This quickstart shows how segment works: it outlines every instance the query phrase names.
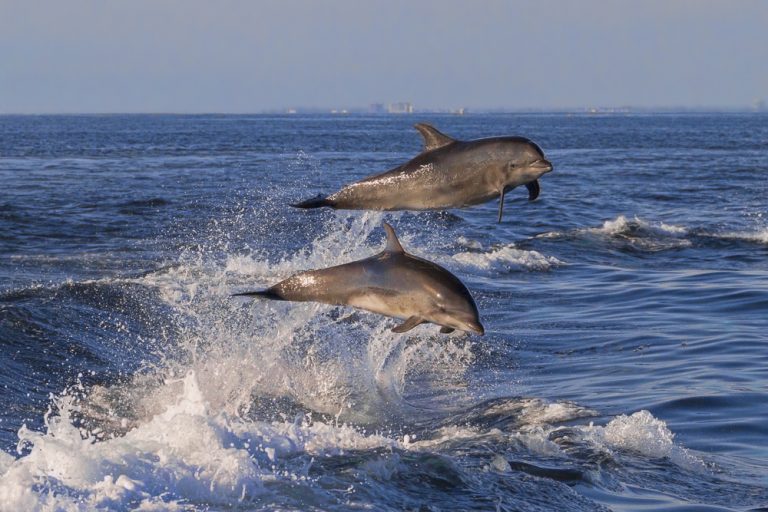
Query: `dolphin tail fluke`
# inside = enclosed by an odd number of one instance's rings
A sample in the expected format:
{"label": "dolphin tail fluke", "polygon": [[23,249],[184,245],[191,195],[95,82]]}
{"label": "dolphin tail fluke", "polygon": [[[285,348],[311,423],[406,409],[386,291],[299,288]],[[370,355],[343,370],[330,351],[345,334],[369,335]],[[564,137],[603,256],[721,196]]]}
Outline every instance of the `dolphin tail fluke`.
{"label": "dolphin tail fluke", "polygon": [[315,197],[298,203],[293,204],[289,205],[296,208],[308,209],[319,208],[329,206],[327,207],[332,207],[334,203],[327,198],[327,196],[319,195]]}
{"label": "dolphin tail fluke", "polygon": [[232,296],[258,297],[271,300],[285,300],[284,298],[276,293],[270,289],[262,290],[232,294]]}

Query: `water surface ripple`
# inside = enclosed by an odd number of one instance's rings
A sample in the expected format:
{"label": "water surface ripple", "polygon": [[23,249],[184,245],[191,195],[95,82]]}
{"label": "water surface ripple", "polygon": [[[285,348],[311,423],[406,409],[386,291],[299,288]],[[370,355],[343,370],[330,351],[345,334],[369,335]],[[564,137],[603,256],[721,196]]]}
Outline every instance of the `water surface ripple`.
{"label": "water surface ripple", "polygon": [[[0,510],[226,510],[749,510],[768,508],[768,117],[760,114],[658,115],[285,116],[0,116]],[[496,203],[445,212],[376,213],[292,210],[285,205],[399,164],[421,150],[416,121],[429,122],[459,139],[518,133],[539,142],[556,169],[542,179],[541,199],[529,204],[525,189],[508,192],[504,223],[496,225]],[[428,324],[403,335],[391,334],[392,320],[355,310],[321,305],[233,301],[231,291],[266,285],[299,270],[334,265],[373,254],[383,247],[382,220],[393,222],[407,250],[440,263],[462,278],[476,297],[487,336],[440,335]]]}

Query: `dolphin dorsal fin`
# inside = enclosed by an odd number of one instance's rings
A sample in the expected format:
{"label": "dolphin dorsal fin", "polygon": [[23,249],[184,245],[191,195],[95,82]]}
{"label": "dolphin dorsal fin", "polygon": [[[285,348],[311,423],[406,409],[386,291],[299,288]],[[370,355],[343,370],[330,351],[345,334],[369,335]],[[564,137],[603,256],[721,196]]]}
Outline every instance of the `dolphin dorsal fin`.
{"label": "dolphin dorsal fin", "polygon": [[384,221],[383,226],[386,232],[387,244],[385,250],[386,252],[397,253],[403,253],[405,252],[398,239],[392,226]]}
{"label": "dolphin dorsal fin", "polygon": [[413,125],[420,133],[424,139],[424,152],[429,151],[443,147],[455,141],[456,140],[442,133],[432,126],[425,123],[420,123]]}

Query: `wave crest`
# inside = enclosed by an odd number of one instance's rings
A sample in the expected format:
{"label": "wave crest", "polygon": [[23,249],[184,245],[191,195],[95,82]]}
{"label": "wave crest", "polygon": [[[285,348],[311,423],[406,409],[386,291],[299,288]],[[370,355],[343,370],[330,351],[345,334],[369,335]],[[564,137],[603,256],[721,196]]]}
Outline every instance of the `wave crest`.
{"label": "wave crest", "polygon": [[552,256],[548,256],[533,250],[524,250],[518,249],[512,244],[483,252],[467,251],[458,253],[452,256],[453,261],[458,263],[464,267],[475,270],[502,272],[506,272],[518,270],[547,271],[556,266],[564,265],[564,262]]}
{"label": "wave crest", "polygon": [[367,435],[351,427],[330,424],[301,415],[290,421],[268,423],[248,421],[211,410],[194,372],[190,372],[181,380],[182,392],[162,411],[145,423],[122,436],[95,442],[94,432],[86,432],[73,425],[71,415],[78,408],[71,396],[58,399],[60,415],[47,419],[47,434],[21,428],[20,445],[29,447],[29,454],[15,461],[0,460],[7,468],[0,484],[0,502],[5,510],[28,510],[39,509],[72,510],[182,506],[190,501],[223,506],[252,502],[265,492],[264,483],[283,482],[287,484],[306,479],[312,456],[340,454],[347,450],[368,450],[399,445],[397,441],[377,434]]}

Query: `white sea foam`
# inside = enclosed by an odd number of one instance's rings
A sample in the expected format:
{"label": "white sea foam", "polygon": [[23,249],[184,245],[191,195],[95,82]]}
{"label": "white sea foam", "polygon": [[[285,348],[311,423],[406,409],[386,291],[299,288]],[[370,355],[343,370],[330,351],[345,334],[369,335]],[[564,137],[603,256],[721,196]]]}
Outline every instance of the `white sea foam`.
{"label": "white sea foam", "polygon": [[14,461],[14,457],[0,450],[0,476],[2,476]]}
{"label": "white sea foam", "polygon": [[559,446],[549,439],[549,434],[558,428],[554,424],[595,416],[598,412],[571,402],[552,402],[537,398],[528,398],[521,401],[511,401],[499,404],[488,410],[486,414],[494,414],[515,413],[517,417],[516,429],[507,434],[520,442],[529,450],[535,453],[548,456],[562,456],[563,454]]}
{"label": "white sea foam", "polygon": [[465,267],[485,271],[497,271],[502,272],[516,270],[548,270],[554,266],[563,265],[564,262],[552,256],[547,256],[536,251],[523,250],[515,248],[514,243],[484,252],[461,252],[452,256],[453,261]]}
{"label": "white sea foam", "polygon": [[553,429],[542,426],[537,426],[526,429],[510,434],[531,452],[546,456],[564,456],[563,452],[558,444],[549,439],[549,435]]}
{"label": "white sea foam", "polygon": [[636,216],[630,219],[623,215],[619,215],[616,219],[605,221],[600,228],[588,228],[588,231],[595,233],[600,233],[608,235],[626,235],[640,231],[650,234],[654,234],[664,236],[684,236],[688,231],[685,227],[677,225],[660,222],[649,222]]}
{"label": "white sea foam", "polygon": [[768,244],[768,227],[764,228],[760,228],[753,231],[732,231],[721,233],[714,235],[718,238],[732,240],[738,240],[757,243],[760,244]]}
{"label": "white sea foam", "polygon": [[599,228],[592,228],[587,230],[588,232],[605,235],[639,239],[648,238],[650,244],[656,243],[662,245],[685,246],[692,245],[687,238],[692,235],[706,238],[710,237],[729,240],[737,240],[764,244],[768,244],[768,228],[760,228],[750,231],[732,231],[716,232],[692,230],[683,226],[661,222],[650,222],[636,216],[631,220],[622,215],[615,219],[607,221]]}
{"label": "white sea foam", "polygon": [[432,450],[439,446],[449,442],[454,443],[477,438],[488,434],[476,428],[461,426],[449,426],[441,428],[435,432],[433,436],[428,439],[420,440],[415,440],[408,436],[404,440],[403,446],[405,448],[418,451],[423,450]]}
{"label": "white sea foam", "polygon": [[[267,422],[246,419],[215,410],[207,400],[195,373],[190,371],[182,380],[167,383],[179,391],[161,411],[123,436],[99,441],[71,423],[70,416],[78,407],[70,396],[58,400],[61,415],[47,419],[47,433],[20,430],[20,444],[30,452],[16,460],[0,455],[0,510],[83,510],[132,508],[174,510],[196,501],[211,506],[231,507],[255,503],[274,486],[299,484],[312,493],[307,471],[314,458],[345,453],[350,450],[394,449],[419,452],[440,450],[444,445],[492,439],[496,445],[505,437],[518,440],[531,451],[551,457],[568,458],[557,440],[593,446],[591,450],[664,458],[690,469],[704,469],[702,461],[674,442],[674,436],[665,423],[645,411],[615,417],[605,426],[586,425],[562,427],[553,425],[595,413],[570,402],[551,403],[538,399],[504,402],[489,409],[483,414],[503,414],[509,408],[521,411],[522,428],[508,431],[459,425],[443,427],[424,440],[407,435],[400,439],[375,433],[368,434],[350,426],[313,420],[307,415],[298,415],[295,419]],[[390,480],[402,467],[399,454],[393,453],[366,462],[360,469],[378,480]],[[509,470],[500,460],[491,466],[497,471]],[[562,429],[570,433],[564,438],[553,434]]]}
{"label": "white sea foam", "polygon": [[309,420],[305,415],[290,421],[269,423],[245,420],[212,410],[206,400],[193,371],[182,380],[182,392],[166,409],[124,436],[97,442],[71,423],[70,414],[76,409],[70,397],[60,399],[61,415],[47,419],[47,433],[34,432],[22,427],[19,444],[30,449],[28,454],[14,461],[1,458],[6,473],[0,478],[0,510],[77,510],[137,508],[161,505],[172,507],[190,501],[225,506],[252,501],[265,492],[265,486],[280,480],[291,481],[306,479],[307,458],[298,461],[286,460],[296,455],[319,456],[338,454],[345,451],[399,446],[398,441],[379,435],[366,435],[353,428]]}
{"label": "white sea foam", "polygon": [[555,435],[561,431],[566,432],[566,446],[575,443],[591,446],[591,450],[605,452],[609,454],[632,454],[652,458],[665,458],[680,466],[694,470],[706,469],[706,464],[698,457],[674,441],[675,436],[664,421],[654,417],[648,410],[642,410],[629,415],[620,415],[615,417],[604,426],[594,424],[567,426],[555,426],[554,424],[592,415],[596,412],[568,402],[560,403],[547,403],[537,399],[532,399],[533,406],[529,412],[525,407],[520,419],[525,423],[509,435],[522,442],[529,450],[542,455],[564,457],[568,455],[559,444],[560,435]]}
{"label": "white sea foam", "polygon": [[481,242],[474,240],[468,238],[464,236],[459,236],[457,239],[457,243],[463,247],[470,249],[481,250],[483,246]]}
{"label": "white sea foam", "polygon": [[[57,400],[59,414],[48,419],[45,433],[22,429],[18,435],[24,450],[19,458],[0,457],[0,510],[76,510],[144,508],[183,509],[196,502],[225,507],[255,500],[271,485],[304,478],[312,457],[352,450],[402,446],[399,440],[365,433],[345,424],[378,424],[413,408],[401,398],[407,375],[419,374],[422,392],[432,386],[446,396],[464,389],[463,375],[473,358],[470,348],[459,343],[432,343],[433,331],[418,327],[407,338],[391,332],[392,320],[376,315],[318,304],[259,301],[244,304],[229,297],[233,289],[258,288],[296,271],[333,265],[368,256],[383,247],[383,237],[369,244],[363,243],[381,224],[381,214],[366,214],[361,217],[338,218],[310,249],[271,263],[257,253],[216,259],[204,254],[188,254],[176,265],[128,282],[153,289],[172,312],[176,333],[172,335],[173,346],[160,362],[113,388],[93,387],[80,404],[67,395]],[[94,430],[86,437],[74,419],[83,414]],[[334,421],[311,421],[304,411],[328,414]],[[275,406],[273,400],[285,400],[296,406]],[[274,421],[284,411],[291,417]]]}
{"label": "white sea foam", "polygon": [[670,430],[665,422],[655,417],[647,410],[642,410],[629,415],[620,415],[614,418],[605,427],[591,425],[582,429],[587,440],[607,449],[638,454],[651,458],[667,458],[678,465],[691,469],[705,469],[705,463],[688,450],[674,442],[674,433]]}
{"label": "white sea foam", "polygon": [[650,458],[661,459],[667,459],[677,465],[693,471],[706,471],[708,467],[704,460],[695,455],[690,451],[674,441],[675,436],[664,421],[656,418],[648,410],[642,410],[629,415],[621,415],[614,417],[606,426],[596,426],[592,424],[578,428],[583,440],[593,445],[595,449],[604,451],[610,454],[618,453],[639,455]]}
{"label": "white sea foam", "polygon": [[602,429],[602,437],[607,444],[614,448],[633,451],[651,457],[667,457],[672,454],[674,447],[674,435],[663,421],[656,418],[647,410],[641,410],[629,416],[621,415],[614,418]]}
{"label": "white sea foam", "polygon": [[443,427],[433,432],[428,439],[416,440],[407,436],[403,441],[402,447],[413,450],[433,450],[449,443],[458,443],[469,440],[483,440],[497,444],[505,438],[513,438],[521,442],[533,451],[550,455],[562,455],[560,448],[547,438],[549,434],[556,429],[555,424],[597,415],[596,411],[571,402],[552,402],[538,398],[513,398],[494,403],[486,408],[475,410],[471,419],[481,424],[489,419],[494,423],[496,418],[514,418],[510,428],[501,431],[498,427],[484,428],[477,426],[468,426],[461,423]]}
{"label": "white sea foam", "polygon": [[[568,458],[568,450],[559,444],[565,442],[566,447],[576,444],[588,447],[593,451],[602,452],[616,456],[620,454],[635,455],[651,458],[665,458],[678,465],[693,470],[706,470],[706,464],[698,457],[674,441],[675,436],[664,421],[654,417],[648,410],[642,410],[629,415],[616,416],[604,426],[592,424],[572,425],[575,420],[596,415],[596,411],[571,402],[551,402],[536,398],[513,399],[495,404],[482,412],[475,420],[480,420],[484,417],[514,416],[516,420],[512,429],[500,430],[494,427],[488,429],[460,425],[444,427],[436,431],[430,439],[414,440],[406,437],[401,444],[404,449],[415,450],[433,450],[448,443],[483,440],[489,437],[507,437],[518,441],[529,450],[540,455],[562,458]],[[557,425],[569,421],[569,426]],[[561,431],[568,435],[558,435]]]}
{"label": "white sea foam", "polygon": [[600,227],[582,228],[567,232],[553,231],[539,234],[535,238],[554,239],[566,237],[597,237],[613,239],[646,250],[661,250],[692,246],[691,238],[729,240],[749,242],[759,244],[768,244],[768,227],[759,227],[752,230],[740,230],[720,231],[701,228],[691,228],[671,223],[649,221],[637,216],[630,217],[620,215],[614,219],[606,220]]}
{"label": "white sea foam", "polygon": [[565,237],[610,239],[623,244],[628,244],[643,250],[654,251],[672,249],[691,246],[692,242],[688,238],[690,230],[683,226],[661,222],[651,222],[636,216],[630,218],[620,215],[614,219],[604,221],[600,227],[586,228],[581,228],[566,232],[555,231],[539,234],[535,238],[551,238],[556,239]]}
{"label": "white sea foam", "polygon": [[531,399],[527,399],[521,412],[519,420],[524,426],[524,428],[529,428],[546,424],[552,424],[597,415],[596,411],[579,405],[572,402],[550,402],[535,398]]}
{"label": "white sea foam", "polygon": [[[359,220],[341,222],[343,229],[330,229],[308,250],[271,263],[257,254],[212,260],[203,255],[185,258],[176,266],[131,281],[155,289],[176,317],[178,350],[183,356],[167,359],[117,389],[93,388],[81,403],[66,394],[56,400],[58,415],[48,416],[44,433],[22,428],[19,433],[21,452],[17,460],[0,452],[0,510],[85,510],[104,509],[185,510],[197,503],[224,508],[255,503],[275,486],[306,482],[312,459],[354,450],[436,450],[443,444],[484,436],[517,436],[532,450],[556,454],[560,447],[547,436],[556,428],[552,424],[585,416],[592,412],[569,403],[551,403],[534,399],[519,404],[521,428],[513,432],[457,426],[441,429],[428,439],[399,438],[370,433],[348,425],[373,423],[413,409],[402,398],[407,375],[418,375],[422,395],[431,388],[448,397],[458,392],[473,357],[469,345],[432,342],[425,328],[416,329],[407,338],[390,332],[391,321],[377,316],[316,304],[289,304],[260,301],[243,306],[229,297],[233,288],[263,286],[278,276],[366,257],[381,247],[359,243],[380,226],[380,214],[370,214]],[[618,450],[635,450],[645,444],[631,441],[633,429],[654,434],[654,423],[630,420],[627,427],[613,422],[605,427],[575,427],[596,444]],[[531,257],[558,264],[537,253],[505,247],[491,251],[477,261],[490,261],[487,267],[468,256],[467,264],[478,268],[509,268],[512,262]],[[399,459],[395,455],[368,464],[366,471],[380,479],[390,478],[398,471]],[[284,399],[299,405],[297,409],[272,407],[269,421],[264,419],[257,400]],[[85,431],[74,419],[95,404],[105,413]],[[315,420],[305,410],[329,414],[332,419]],[[667,441],[662,441],[654,453],[661,453]],[[314,492],[308,482],[303,492]]]}
{"label": "white sea foam", "polygon": [[[371,245],[364,243],[368,236],[381,228],[383,214],[376,212],[366,212],[358,217],[345,216],[339,213],[328,228],[304,250],[285,256],[277,261],[270,261],[259,250],[249,254],[231,254],[226,256],[223,262],[212,261],[207,253],[191,253],[182,258],[182,263],[145,276],[135,281],[141,284],[159,288],[167,302],[173,306],[193,299],[200,285],[207,285],[206,291],[228,296],[233,286],[244,286],[250,289],[263,288],[300,271],[329,267],[368,257],[383,249],[383,243]],[[210,287],[214,284],[219,285],[215,290]]]}

